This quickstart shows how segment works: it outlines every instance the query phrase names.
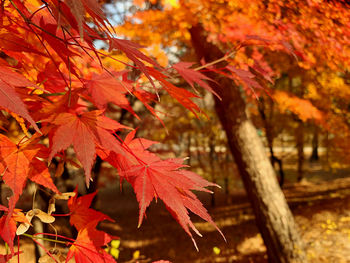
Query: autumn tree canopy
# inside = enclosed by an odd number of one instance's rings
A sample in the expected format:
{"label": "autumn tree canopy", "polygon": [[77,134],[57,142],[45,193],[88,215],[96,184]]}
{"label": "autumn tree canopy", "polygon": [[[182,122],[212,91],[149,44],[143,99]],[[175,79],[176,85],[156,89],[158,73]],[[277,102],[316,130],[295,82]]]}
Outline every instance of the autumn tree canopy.
{"label": "autumn tree canopy", "polygon": [[[228,74],[235,78],[255,100],[257,96],[266,96],[272,98],[281,113],[290,112],[304,122],[311,121],[333,135],[332,144],[334,151],[344,158],[348,157],[349,127],[349,120],[346,113],[348,105],[347,101],[349,86],[349,65],[350,47],[349,28],[350,14],[348,1],[282,1],[278,0],[249,2],[245,1],[168,1],[134,1],[138,11],[126,16],[125,22],[117,28],[117,31],[131,39],[152,48],[154,56],[162,57],[160,50],[169,54],[169,47],[177,46],[177,56],[186,61],[195,61],[189,30],[197,24],[201,24],[207,33],[207,39],[221,48],[231,65],[241,70],[251,71],[253,75],[248,73],[243,76],[239,70]],[[261,91],[261,86],[271,88],[267,93]],[[254,79],[254,73],[263,77]]]}
{"label": "autumn tree canopy", "polygon": [[[11,189],[12,195],[7,197],[9,203],[2,207],[0,235],[10,248],[10,255],[1,255],[1,259],[7,261],[14,253],[14,237],[24,235],[31,237],[36,243],[37,234],[32,235],[26,234],[33,216],[45,223],[53,223],[55,219],[55,200],[67,200],[71,225],[79,232],[75,240],[51,233],[43,234],[54,243],[58,237],[70,248],[66,260],[75,257],[76,262],[85,262],[89,259],[98,262],[114,262],[114,258],[101,249],[112,240],[111,236],[96,229],[97,223],[111,218],[89,207],[95,194],[77,197],[77,192],[61,193],[52,179],[48,168],[54,159],[59,162],[73,163],[84,168],[86,187],[92,180],[91,169],[97,156],[117,168],[121,180],[127,180],[133,187],[140,207],[139,222],[141,226],[147,208],[153,199],[162,199],[166,207],[195,243],[191,231],[201,235],[191,221],[189,215],[191,211],[212,224],[221,233],[192,190],[211,192],[204,187],[216,185],[187,170],[182,159],[162,159],[147,149],[155,142],[135,137],[136,130],[110,118],[108,104],[114,104],[115,114],[125,109],[138,118],[126,97],[135,96],[152,114],[157,115],[150,104],[157,101],[157,95],[162,89],[195,114],[200,114],[201,110],[191,99],[199,96],[192,92],[174,85],[169,80],[174,72],[178,72],[192,87],[195,82],[210,91],[210,87],[203,81],[206,77],[199,72],[189,68],[191,64],[179,63],[172,68],[164,68],[140,50],[141,45],[118,37],[118,33],[108,21],[97,1],[93,0],[65,1],[29,1],[11,0],[1,1],[0,40],[1,44],[0,81],[1,132],[0,137],[0,169],[3,182]],[[52,193],[47,213],[35,208],[29,211],[21,211],[15,207],[29,179]],[[16,120],[22,129],[14,135],[10,133],[8,125],[10,119]],[[111,53],[95,48],[95,40],[105,41]],[[107,65],[110,61],[122,65],[121,71]],[[71,145],[75,155],[66,154]],[[119,135],[121,130],[128,134],[123,138]],[[131,76],[136,69],[142,74]]]}

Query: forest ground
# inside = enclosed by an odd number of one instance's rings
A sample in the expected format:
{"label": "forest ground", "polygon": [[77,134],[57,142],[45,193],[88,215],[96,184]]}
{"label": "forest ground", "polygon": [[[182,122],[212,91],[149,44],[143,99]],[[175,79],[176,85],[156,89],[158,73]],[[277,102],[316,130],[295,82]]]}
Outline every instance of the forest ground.
{"label": "forest ground", "polygon": [[[161,202],[153,202],[141,227],[137,229],[138,213],[138,206],[132,189],[126,185],[122,194],[118,182],[111,183],[110,178],[105,178],[104,187],[99,191],[96,208],[115,219],[115,223],[104,221],[99,227],[111,234],[120,237],[121,241],[119,249],[120,253],[118,262],[144,263],[162,259],[174,262],[252,262],[256,263],[267,262],[266,249],[255,225],[252,210],[243,189],[232,189],[228,199],[222,190],[216,190],[216,207],[210,207],[210,194],[200,195],[200,198],[227,239],[226,243],[215,229],[192,214],[191,217],[203,237],[194,236],[200,250],[197,252],[191,240],[167,211]],[[286,174],[286,183],[283,189],[296,220],[306,247],[307,255],[311,262],[350,262],[350,176],[350,168],[344,167],[332,172],[319,163],[306,164],[306,180],[301,183],[295,183],[295,160],[291,159],[285,164]],[[34,255],[34,247],[30,240],[22,239],[20,248],[25,252],[21,255],[20,262],[30,263],[35,262]],[[18,262],[16,258],[10,262]]]}
{"label": "forest ground", "polygon": [[[100,225],[106,230],[114,231],[116,235],[121,237],[120,262],[143,262],[163,259],[175,262],[267,262],[266,249],[254,221],[254,215],[243,188],[230,189],[230,197],[225,196],[224,191],[220,189],[216,191],[216,207],[210,207],[211,197],[208,193],[199,196],[208,209],[213,218],[226,237],[227,244],[215,229],[195,216],[191,214],[196,226],[204,237],[195,237],[199,248],[199,253],[195,249],[191,240],[170,215],[161,202],[153,203],[147,213],[147,217],[140,229],[137,229],[138,209],[135,198],[131,189],[125,186],[123,194],[111,185],[102,192],[97,205],[116,220],[118,226],[107,223]],[[296,183],[296,154],[291,154],[284,158],[285,183],[283,190],[294,215],[306,247],[307,255],[311,262],[350,262],[350,168],[345,165],[337,167],[340,169],[330,169],[325,160],[325,155],[321,154],[320,162],[304,162],[305,179],[300,183]],[[113,207],[103,206],[109,200],[118,200]],[[132,257],[136,255],[140,255],[137,260]]]}
{"label": "forest ground", "polygon": [[[137,229],[137,208],[130,199],[126,197],[126,193],[116,198],[115,191],[104,191],[101,195],[100,204],[112,200],[121,200],[111,208],[104,210],[118,222],[117,224],[105,223],[100,226],[104,229],[108,230],[121,237],[121,245],[120,262],[138,262],[132,259],[134,254],[140,254],[139,260],[146,259],[140,262],[151,262],[151,260],[167,259],[174,262],[267,262],[266,249],[255,225],[252,210],[244,192],[236,192],[232,197],[232,205],[224,204],[224,198],[217,197],[219,204],[216,208],[209,208],[210,213],[219,227],[223,232],[227,240],[226,244],[217,231],[208,224],[193,216],[196,226],[204,237],[195,237],[200,251],[196,251],[190,239],[171,217],[162,204],[153,204],[147,213],[147,217],[140,229]],[[350,177],[321,183],[289,184],[284,190],[298,225],[307,250],[307,254],[311,262],[350,262]],[[209,197],[204,203],[209,204]]]}

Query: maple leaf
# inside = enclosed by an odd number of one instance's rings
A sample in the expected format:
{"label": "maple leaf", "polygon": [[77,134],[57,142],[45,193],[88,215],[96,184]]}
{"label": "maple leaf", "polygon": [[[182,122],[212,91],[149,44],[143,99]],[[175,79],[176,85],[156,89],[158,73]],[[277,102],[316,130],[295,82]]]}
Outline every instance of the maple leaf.
{"label": "maple leaf", "polygon": [[106,24],[107,23],[111,26],[106,18],[106,16],[102,10],[100,5],[97,0],[82,0],[83,3],[85,8],[89,15],[93,18],[95,22],[98,22],[105,27],[106,30],[108,31]]}
{"label": "maple leaf", "polygon": [[214,94],[219,98],[221,97],[203,80],[205,80],[214,81],[200,72],[190,68],[194,63],[190,62],[180,62],[178,63],[173,65],[173,69],[174,67],[180,75],[190,84],[193,89],[195,89],[194,84],[195,83],[196,83],[203,88]]}
{"label": "maple leaf", "polygon": [[14,251],[13,242],[15,236],[16,230],[16,224],[14,220],[12,218],[10,214],[9,214],[2,216],[0,219],[0,235],[3,240],[8,244],[12,252]]}
{"label": "maple leaf", "polygon": [[142,138],[134,138],[136,134],[136,130],[133,130],[126,136],[123,142],[123,146],[126,150],[124,155],[120,155],[112,152],[106,151],[99,151],[99,155],[101,158],[117,168],[120,173],[120,178],[122,181],[123,177],[122,171],[129,169],[133,165],[139,164],[139,161],[142,159],[148,162],[161,160],[158,156],[150,152],[146,151],[150,146],[157,143],[157,142],[149,140]]}
{"label": "maple leaf", "polygon": [[[75,90],[70,93],[71,94],[68,93],[63,96],[62,96],[56,100],[55,99],[51,100],[55,103],[43,102],[37,106],[38,110],[34,113],[33,112],[33,116],[35,119],[39,119],[42,121],[40,122],[45,122],[46,119],[51,120],[58,114],[60,113],[64,113],[70,110],[71,106],[73,108],[77,108],[78,106],[78,102],[80,97],[78,91],[79,93],[79,90]],[[70,107],[67,106],[70,101]],[[45,134],[48,134],[44,132],[45,131],[41,131]],[[42,127],[42,130],[43,130],[44,127]]]}
{"label": "maple leaf", "polygon": [[[0,234],[4,241],[8,243],[13,251],[13,240],[16,230],[16,226],[15,221],[20,221],[19,213],[14,208],[22,192],[28,177],[34,181],[47,187],[48,187],[57,193],[59,193],[52,181],[47,169],[36,157],[44,147],[39,144],[25,144],[21,146],[18,146],[10,141],[6,136],[0,134],[0,155],[2,159],[0,163],[0,170],[3,174],[2,178],[6,184],[10,187],[13,193],[9,201],[9,207],[7,216],[2,216],[0,223],[0,229],[2,229]],[[46,174],[44,173],[46,168]]]}
{"label": "maple leaf", "polygon": [[[60,63],[56,63],[59,65],[55,65],[52,61],[50,61],[45,65],[45,69],[39,72],[37,76],[37,83],[43,83],[44,86],[46,90],[54,93],[59,92],[64,92],[66,87],[66,83],[62,77],[62,76],[57,70],[57,66],[58,68]],[[62,73],[65,78],[68,79],[69,77],[64,75],[63,73]]]}
{"label": "maple leaf", "polygon": [[8,67],[0,66],[0,106],[13,112],[21,116],[30,122],[36,130],[40,133],[39,129],[35,122],[29,114],[23,102],[16,92],[14,87],[26,87],[28,86],[35,87],[36,85],[32,83],[21,75],[17,73],[12,71]]}
{"label": "maple leaf", "polygon": [[150,81],[154,88],[155,88],[154,82],[153,81],[149,73],[149,69],[148,68],[142,61],[142,60],[151,64],[157,67],[160,67],[155,61],[148,57],[140,51],[138,49],[144,47],[140,45],[129,40],[114,38],[113,39],[112,37],[109,51],[110,51],[115,48],[125,53],[126,56],[136,64],[141,72],[143,72],[145,75]]}
{"label": "maple leaf", "polygon": [[162,119],[160,119],[156,112],[148,103],[150,102],[154,102],[155,100],[155,95],[149,92],[143,90],[137,87],[133,90],[132,94],[135,95],[136,98],[140,100],[147,109],[159,120],[161,124],[165,127],[165,125]]}
{"label": "maple leaf", "polygon": [[189,229],[190,228],[199,235],[201,235],[191,221],[187,209],[188,209],[213,225],[221,232],[217,227],[201,203],[191,191],[192,190],[207,191],[204,187],[216,185],[203,180],[199,180],[197,174],[182,171],[177,169],[184,167],[174,162],[171,160],[160,161],[144,164],[136,165],[125,171],[122,174],[132,185],[135,191],[140,208],[139,225],[141,224],[147,208],[154,197],[159,198],[163,201],[167,208],[192,239],[192,235]]}
{"label": "maple leaf", "polygon": [[84,82],[86,87],[91,95],[94,102],[96,106],[100,109],[105,109],[108,102],[111,102],[133,113],[133,111],[129,104],[129,102],[125,96],[125,92],[131,92],[132,86],[128,82],[120,80],[117,77],[123,74],[125,72],[113,72],[109,73],[105,72],[100,75],[93,73],[92,78]]}
{"label": "maple leaf", "polygon": [[70,9],[75,18],[77,22],[80,35],[81,39],[83,39],[83,34],[84,36],[83,29],[83,24],[84,20],[85,10],[83,3],[79,0],[66,0],[65,2]]}
{"label": "maple leaf", "polygon": [[[77,197],[77,194],[68,200],[68,206],[71,214],[70,219],[70,223],[75,226],[78,231],[86,227],[86,225],[90,224],[90,227],[95,227],[100,221],[107,220],[114,222],[114,220],[102,213],[93,209],[89,208],[93,199],[97,192],[91,194],[85,195],[81,197]],[[77,190],[74,192],[77,193]]]}
{"label": "maple leaf", "polygon": [[28,223],[28,221],[24,214],[22,213],[20,209],[14,209],[12,213],[9,213],[10,210],[6,207],[0,205],[0,210],[6,212],[6,214],[1,217],[0,220],[0,237],[8,244],[10,248],[12,253],[14,252],[13,247],[13,241],[15,236],[16,230],[16,222],[27,223]]}
{"label": "maple leaf", "polygon": [[147,70],[150,75],[159,81],[163,86],[166,91],[181,104],[188,109],[197,117],[198,117],[197,113],[195,112],[200,112],[200,108],[189,98],[198,98],[198,96],[184,89],[176,87],[176,86],[166,80],[167,77],[165,75],[158,71],[153,68],[147,67]]}
{"label": "maple leaf", "polygon": [[29,172],[28,178],[32,181],[45,187],[51,189],[51,190],[56,193],[60,193],[59,192],[56,186],[53,182],[49,171],[46,165],[42,162],[35,158],[34,158],[31,165]]}
{"label": "maple leaf", "polygon": [[93,225],[88,224],[78,232],[77,238],[70,248],[67,256],[66,261],[67,262],[74,257],[76,262],[77,263],[84,263],[88,262],[101,263],[110,263],[110,262],[114,263],[116,262],[112,256],[105,251],[101,247],[109,243],[113,239],[109,235],[104,232],[96,230]]}
{"label": "maple leaf", "polygon": [[[81,39],[85,37],[85,41],[87,35],[84,35],[84,29],[87,29],[85,22],[84,24],[85,16],[86,11],[94,21],[96,26],[103,26],[108,33],[108,28],[105,24],[110,22],[108,22],[105,15],[102,10],[100,5],[97,0],[66,0],[65,3],[53,1],[55,5],[59,8],[61,8],[65,9],[66,4],[69,9],[62,13],[65,17],[71,26],[79,32]],[[72,21],[72,15],[73,17],[75,21]],[[57,19],[59,22],[59,15]]]}
{"label": "maple leaf", "polygon": [[197,247],[190,231],[190,227],[196,233],[201,236],[196,228],[191,221],[188,213],[188,209],[213,225],[221,233],[202,204],[192,192],[192,190],[210,192],[205,187],[218,185],[208,182],[197,174],[181,169],[187,167],[182,164],[183,159],[172,159],[162,160],[156,155],[146,150],[155,142],[143,139],[134,139],[135,132],[133,131],[124,139],[125,148],[129,150],[129,154],[124,156],[113,154],[105,159],[118,168],[120,176],[130,182],[134,189],[139,205],[139,220],[138,225],[140,226],[145,215],[146,209],[154,198],[160,198],[164,203],[166,207],[187,233],[192,239],[197,249]]}
{"label": "maple leaf", "polygon": [[[54,24],[46,18],[41,16],[40,21],[40,26],[43,30],[42,29],[41,34],[43,38],[61,59],[65,64],[67,68],[73,74],[79,78],[79,74],[76,71],[76,67],[72,60],[71,61],[71,57],[75,56],[79,56],[79,54],[71,50],[61,41],[57,38],[55,37],[57,34],[57,28],[58,30],[57,24]],[[52,58],[52,61],[57,65],[59,64]]]}
{"label": "maple leaf", "polygon": [[102,115],[102,111],[92,111],[78,115],[75,113],[61,113],[52,119],[44,120],[50,122],[57,126],[58,126],[52,138],[51,152],[49,156],[49,163],[54,155],[58,152],[67,148],[72,144],[76,153],[78,159],[82,164],[85,171],[86,179],[86,184],[88,187],[91,176],[91,170],[95,156],[96,150],[96,145],[100,147],[105,148],[123,155],[123,150],[119,142],[111,133],[122,128],[128,128]]}
{"label": "maple leaf", "polygon": [[[17,222],[24,223],[28,223],[28,221],[26,217],[22,211],[21,209],[17,209],[15,208],[11,216],[12,216],[13,220]],[[0,211],[3,211],[8,212],[9,210],[8,208],[2,205],[0,205]]]}
{"label": "maple leaf", "polygon": [[11,33],[3,33],[1,34],[0,35],[0,44],[3,50],[15,52],[25,52],[32,53],[44,56],[46,56],[45,54],[39,51],[33,46],[20,37],[15,34]]}
{"label": "maple leaf", "polygon": [[244,86],[250,88],[253,92],[255,88],[258,89],[263,89],[263,88],[258,82],[254,80],[255,77],[256,76],[249,71],[248,71],[236,68],[230,65],[226,67],[230,72],[234,73],[236,77],[230,77],[234,79],[237,77],[238,77],[238,79]]}
{"label": "maple leaf", "polygon": [[50,177],[44,174],[45,178],[40,178],[45,170],[42,165],[42,162],[36,159],[36,156],[43,150],[44,146],[39,144],[23,144],[22,146],[18,146],[12,142],[5,136],[0,134],[0,156],[2,156],[2,160],[0,163],[0,171],[3,171],[3,179],[6,185],[10,187],[13,193],[11,199],[13,207],[9,206],[11,211],[22,192],[28,177],[40,184],[42,184],[47,187],[58,193],[57,189],[52,182]]}

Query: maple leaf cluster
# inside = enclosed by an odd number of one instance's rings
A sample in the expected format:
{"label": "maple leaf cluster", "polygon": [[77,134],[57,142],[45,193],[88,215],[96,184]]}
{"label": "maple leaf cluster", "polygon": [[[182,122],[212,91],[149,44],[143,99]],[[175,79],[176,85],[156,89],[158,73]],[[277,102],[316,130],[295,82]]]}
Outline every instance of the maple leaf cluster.
{"label": "maple leaf cluster", "polygon": [[[59,199],[67,200],[70,211],[70,222],[78,231],[77,238],[66,243],[70,245],[67,260],[75,256],[76,262],[114,262],[113,258],[102,249],[113,239],[110,235],[96,229],[97,224],[103,220],[113,220],[107,216],[89,207],[95,194],[79,197],[75,194],[60,193],[52,180],[48,167],[53,159],[67,160],[66,150],[71,146],[85,173],[86,185],[90,185],[91,171],[97,155],[117,168],[121,179],[130,182],[136,194],[140,209],[139,224],[141,224],[147,208],[155,197],[162,199],[166,207],[193,240],[191,230],[200,235],[189,218],[189,210],[217,227],[192,190],[211,192],[204,187],[216,185],[187,170],[181,159],[173,159],[163,160],[147,149],[155,142],[135,137],[136,130],[107,117],[109,103],[128,111],[139,119],[127,99],[127,95],[136,96],[152,114],[156,114],[150,103],[155,100],[152,89],[156,92],[162,88],[189,110],[196,114],[200,112],[200,108],[190,99],[198,96],[190,91],[177,87],[168,81],[169,72],[176,70],[193,87],[195,82],[213,93],[210,87],[204,80],[210,80],[202,74],[190,68],[193,64],[179,63],[170,70],[164,69],[156,62],[140,51],[141,46],[128,40],[117,38],[113,28],[108,22],[99,5],[97,0],[65,0],[31,1],[12,0],[1,2],[0,17],[0,120],[13,118],[18,121],[22,129],[23,138],[11,138],[5,126],[1,127],[0,142],[0,172],[2,180],[12,191],[7,207],[0,207],[4,214],[0,219],[0,237],[11,247],[11,255],[1,256],[1,260],[7,261],[15,255],[13,242],[16,235],[24,234],[30,226],[31,219],[36,216],[43,222],[51,224],[54,220],[54,200]],[[53,196],[47,213],[34,208],[24,214],[15,207],[27,183],[28,179],[51,191]],[[109,50],[125,54],[127,60],[117,62],[125,66],[124,70],[117,72],[104,66],[100,56],[107,54],[95,48],[96,39],[108,43]],[[129,79],[130,68],[140,70],[141,74],[137,79]],[[117,135],[120,130],[130,131],[124,140]]]}

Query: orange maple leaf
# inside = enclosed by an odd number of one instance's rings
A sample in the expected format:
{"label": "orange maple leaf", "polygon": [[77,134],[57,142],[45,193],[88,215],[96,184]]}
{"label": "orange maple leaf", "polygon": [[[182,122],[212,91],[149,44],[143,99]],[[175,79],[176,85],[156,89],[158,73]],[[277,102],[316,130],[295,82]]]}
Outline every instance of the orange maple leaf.
{"label": "orange maple leaf", "polygon": [[3,159],[0,163],[0,170],[3,174],[2,178],[6,185],[10,187],[13,193],[10,204],[10,215],[13,210],[14,206],[22,192],[28,178],[44,186],[49,188],[55,192],[59,193],[51,178],[46,166],[36,158],[44,150],[44,146],[39,144],[24,144],[19,146],[10,141],[6,136],[0,134],[0,155]]}

